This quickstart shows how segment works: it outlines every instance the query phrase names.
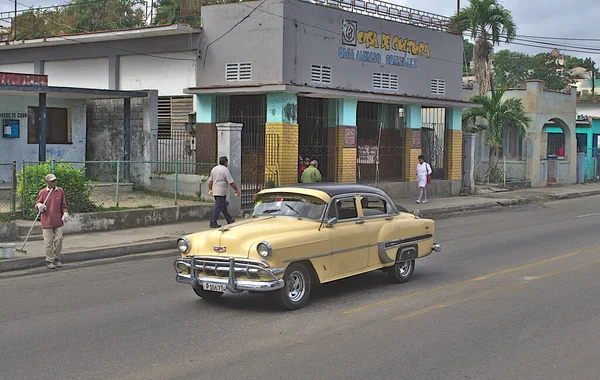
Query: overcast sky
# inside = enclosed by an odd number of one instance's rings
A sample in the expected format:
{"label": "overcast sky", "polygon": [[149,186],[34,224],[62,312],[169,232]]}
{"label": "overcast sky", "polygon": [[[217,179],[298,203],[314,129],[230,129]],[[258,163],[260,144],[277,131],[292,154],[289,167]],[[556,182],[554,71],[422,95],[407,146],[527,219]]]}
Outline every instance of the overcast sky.
{"label": "overcast sky", "polygon": [[[600,39],[600,29],[597,23],[600,18],[600,5],[598,0],[503,0],[503,5],[511,11],[518,28],[517,34],[522,35],[582,38],[591,38]],[[425,11],[449,16],[455,13],[458,0],[387,0],[394,3]],[[546,42],[555,44],[564,53],[580,57],[592,56],[596,63],[600,66],[600,54],[570,52],[568,45],[589,46],[595,48],[600,52],[600,41],[558,41],[552,40]],[[534,54],[552,50],[552,45],[546,49],[502,44],[495,50],[507,49]],[[66,0],[16,0],[25,5],[43,6],[64,4]],[[0,0],[0,11],[10,11],[14,9],[14,3],[10,0]],[[468,0],[460,0],[462,8],[468,4]],[[19,9],[26,8],[20,4]]]}

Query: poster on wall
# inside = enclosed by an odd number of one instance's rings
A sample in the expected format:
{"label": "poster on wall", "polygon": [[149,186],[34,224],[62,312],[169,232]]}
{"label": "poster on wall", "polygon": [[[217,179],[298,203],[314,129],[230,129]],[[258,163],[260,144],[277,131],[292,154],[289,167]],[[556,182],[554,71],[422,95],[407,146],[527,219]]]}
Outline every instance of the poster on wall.
{"label": "poster on wall", "polygon": [[20,136],[20,124],[19,120],[15,119],[4,119],[2,123],[3,127],[3,138],[19,138]]}
{"label": "poster on wall", "polygon": [[3,138],[13,138],[17,139],[20,138],[20,129],[21,125],[26,125],[27,121],[28,114],[20,112],[0,112],[0,122],[2,125],[2,134]]}

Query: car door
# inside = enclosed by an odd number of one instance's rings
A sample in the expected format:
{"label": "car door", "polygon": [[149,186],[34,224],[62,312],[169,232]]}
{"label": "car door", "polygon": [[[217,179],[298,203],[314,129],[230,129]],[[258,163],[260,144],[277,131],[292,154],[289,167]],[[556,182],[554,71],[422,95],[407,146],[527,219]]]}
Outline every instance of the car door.
{"label": "car door", "polygon": [[[392,230],[392,221],[393,217],[390,213],[390,206],[386,200],[376,195],[364,195],[360,197],[361,213],[368,231],[369,241],[368,267],[380,266],[382,262],[379,257],[379,248],[378,243],[396,238],[391,236]],[[401,231],[395,231],[397,236],[400,236]]]}
{"label": "car door", "polygon": [[367,266],[369,250],[369,241],[368,232],[363,220],[359,217],[357,203],[358,197],[350,196],[333,199],[328,210],[328,218],[336,217],[337,221],[329,230],[332,250],[331,271],[331,277],[342,277],[345,275],[351,275],[363,271]]}

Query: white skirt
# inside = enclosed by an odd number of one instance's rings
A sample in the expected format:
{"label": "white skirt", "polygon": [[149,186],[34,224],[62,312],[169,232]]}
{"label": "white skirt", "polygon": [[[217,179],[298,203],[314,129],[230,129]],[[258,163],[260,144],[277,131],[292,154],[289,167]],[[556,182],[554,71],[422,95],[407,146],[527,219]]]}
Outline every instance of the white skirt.
{"label": "white skirt", "polygon": [[426,175],[424,176],[419,176],[418,179],[418,187],[426,187],[427,183],[427,177]]}

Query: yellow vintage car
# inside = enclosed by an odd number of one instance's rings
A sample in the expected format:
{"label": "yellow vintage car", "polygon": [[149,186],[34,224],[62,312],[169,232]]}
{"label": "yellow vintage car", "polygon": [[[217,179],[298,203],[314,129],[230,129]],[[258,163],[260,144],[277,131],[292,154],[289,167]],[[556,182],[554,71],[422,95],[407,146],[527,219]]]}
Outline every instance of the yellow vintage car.
{"label": "yellow vintage car", "polygon": [[176,280],[190,285],[197,295],[206,299],[216,299],[226,292],[268,292],[280,307],[291,310],[304,307],[310,297],[312,284],[329,282],[375,270],[384,270],[392,281],[402,284],[410,279],[415,268],[415,259],[421,258],[441,249],[440,245],[434,242],[434,220],[420,218],[418,212],[411,214],[401,207],[395,205],[386,193],[380,189],[364,185],[332,183],[317,183],[286,186],[262,190],[254,196],[255,206],[250,217],[215,230],[196,233],[179,238],[177,244],[182,256],[175,260]]}

